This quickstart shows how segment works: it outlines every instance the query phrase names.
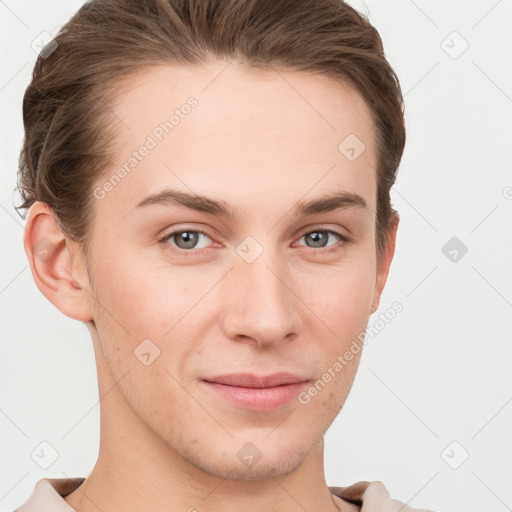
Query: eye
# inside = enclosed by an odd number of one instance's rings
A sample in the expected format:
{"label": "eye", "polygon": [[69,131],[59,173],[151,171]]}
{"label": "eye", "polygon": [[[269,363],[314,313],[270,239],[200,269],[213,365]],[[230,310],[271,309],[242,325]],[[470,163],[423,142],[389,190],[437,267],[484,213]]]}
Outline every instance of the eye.
{"label": "eye", "polygon": [[[204,249],[208,247],[208,243],[206,239],[211,239],[208,233],[202,230],[182,229],[165,234],[158,241],[171,247],[171,250],[178,255],[191,256],[198,253],[200,249]],[[321,229],[305,232],[300,238],[305,238],[305,240],[314,245],[305,245],[312,249],[314,253],[329,253],[341,250],[346,243],[353,240],[348,236],[333,230]],[[341,243],[336,243],[331,246],[327,245],[328,239],[334,235]],[[197,245],[203,238],[203,245]],[[173,243],[168,242],[173,240]]]}
{"label": "eye", "polygon": [[183,230],[175,231],[168,234],[159,239],[159,242],[168,243],[167,241],[173,239],[177,248],[180,249],[183,254],[188,255],[187,252],[191,253],[190,249],[201,249],[208,246],[197,246],[198,241],[203,237],[210,238],[208,234],[204,231],[200,230],[191,230],[185,229]]}
{"label": "eye", "polygon": [[[301,237],[308,241],[309,240],[313,245],[314,252],[319,252],[323,253],[330,252],[335,252],[341,249],[345,242],[352,241],[349,237],[338,232],[333,230],[326,230],[319,229],[305,233]],[[333,235],[344,243],[340,243],[330,246],[326,246],[329,237]]]}

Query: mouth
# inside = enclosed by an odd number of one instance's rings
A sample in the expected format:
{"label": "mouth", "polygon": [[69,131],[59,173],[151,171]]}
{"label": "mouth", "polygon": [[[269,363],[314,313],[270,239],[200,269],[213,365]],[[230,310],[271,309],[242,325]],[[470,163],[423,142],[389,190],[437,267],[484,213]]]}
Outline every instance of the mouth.
{"label": "mouth", "polygon": [[292,373],[282,373],[264,376],[260,376],[247,374],[232,374],[207,378],[202,380],[208,390],[214,393],[216,397],[227,401],[238,407],[253,410],[272,410],[283,406],[293,400],[308,383],[308,379]]}

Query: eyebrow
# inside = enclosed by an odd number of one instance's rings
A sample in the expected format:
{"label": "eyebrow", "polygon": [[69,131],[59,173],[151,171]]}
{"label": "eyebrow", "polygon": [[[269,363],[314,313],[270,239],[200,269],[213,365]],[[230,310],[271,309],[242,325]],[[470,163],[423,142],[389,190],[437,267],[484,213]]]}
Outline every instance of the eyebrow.
{"label": "eyebrow", "polygon": [[[183,206],[195,210],[215,215],[232,221],[239,219],[239,212],[224,201],[221,201],[201,195],[169,189],[160,192],[150,195],[139,202],[129,213],[154,205],[173,206]],[[346,191],[340,191],[326,196],[307,201],[300,201],[295,204],[293,208],[293,215],[296,217],[302,217],[349,208],[358,208],[369,214],[370,210],[364,198],[358,194]]]}

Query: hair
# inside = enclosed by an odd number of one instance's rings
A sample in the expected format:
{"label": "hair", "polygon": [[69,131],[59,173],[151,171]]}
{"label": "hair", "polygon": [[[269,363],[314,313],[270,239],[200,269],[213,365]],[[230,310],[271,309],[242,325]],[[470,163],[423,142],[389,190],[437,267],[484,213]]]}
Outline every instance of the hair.
{"label": "hair", "polygon": [[94,211],[92,187],[112,163],[116,123],[110,107],[122,89],[134,75],[156,65],[194,65],[217,59],[233,60],[259,68],[279,67],[284,69],[319,73],[356,89],[369,107],[374,128],[377,165],[376,249],[379,256],[384,249],[396,212],[391,206],[390,190],[394,183],[405,144],[404,104],[398,77],[386,59],[380,35],[365,16],[341,0],[89,0],[77,11],[39,55],[23,99],[24,140],[20,154],[17,185],[23,201],[17,210],[29,208],[35,201],[45,202],[51,209],[63,232],[70,239],[81,244],[87,256]]}

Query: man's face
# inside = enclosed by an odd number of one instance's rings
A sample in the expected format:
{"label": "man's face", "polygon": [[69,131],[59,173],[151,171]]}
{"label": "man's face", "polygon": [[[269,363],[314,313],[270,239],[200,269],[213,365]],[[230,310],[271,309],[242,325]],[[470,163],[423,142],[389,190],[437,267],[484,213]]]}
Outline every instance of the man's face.
{"label": "man's face", "polygon": [[[356,91],[318,76],[295,72],[256,71],[234,64],[215,62],[203,68],[161,66],[138,75],[112,109],[118,118],[116,163],[97,183],[90,265],[94,299],[90,305],[98,333],[95,342],[100,378],[118,382],[108,406],[120,425],[142,439],[155,441],[206,471],[229,479],[256,479],[289,473],[299,467],[338,414],[350,390],[361,352],[354,350],[351,362],[336,365],[367,325],[374,297],[378,296],[375,238],[376,191],[376,156],[370,112]],[[293,390],[293,398],[239,401],[225,397],[226,387],[206,383],[219,375],[242,373],[264,376],[287,371],[310,381]],[[169,190],[209,197],[237,214],[231,218],[169,202],[136,206],[150,195]],[[367,208],[354,201],[331,211],[296,212],[297,205],[344,192],[361,197]],[[260,458],[252,467],[246,456]]]}

